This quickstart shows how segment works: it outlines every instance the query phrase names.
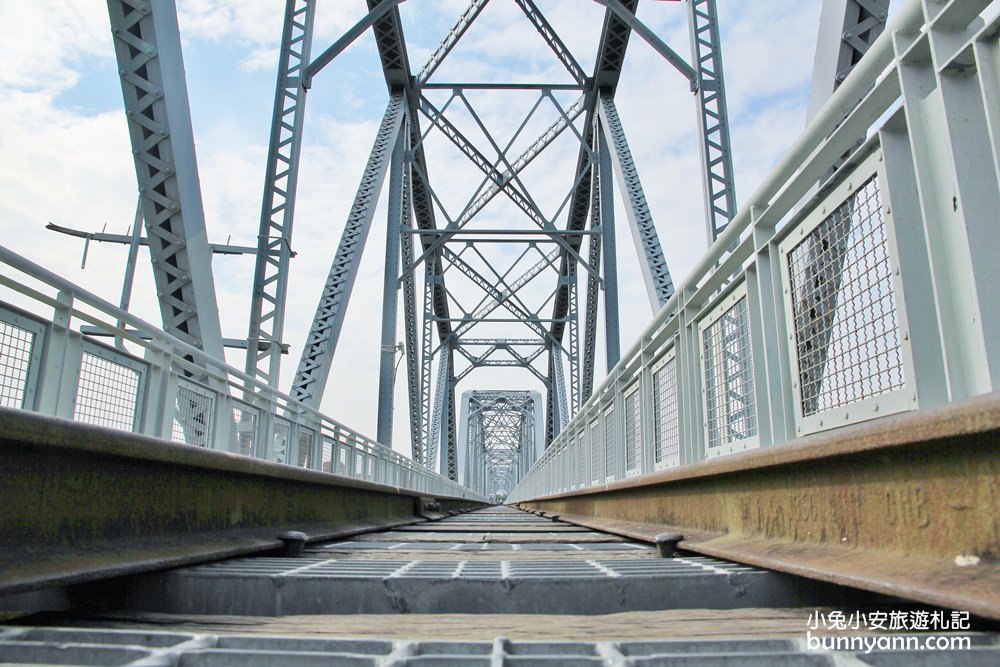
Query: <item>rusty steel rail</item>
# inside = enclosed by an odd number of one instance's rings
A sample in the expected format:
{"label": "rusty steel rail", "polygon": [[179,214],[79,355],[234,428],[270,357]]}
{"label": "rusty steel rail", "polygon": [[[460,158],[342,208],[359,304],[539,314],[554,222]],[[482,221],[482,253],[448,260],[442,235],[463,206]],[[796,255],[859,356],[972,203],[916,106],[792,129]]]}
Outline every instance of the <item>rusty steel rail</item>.
{"label": "rusty steel rail", "polygon": [[586,489],[524,500],[519,507],[557,513],[563,520],[647,541],[664,532],[681,532],[685,537],[680,548],[695,552],[1000,619],[1000,425],[1000,393],[993,393],[940,407],[884,418],[805,437],[788,443]]}
{"label": "rusty steel rail", "polygon": [[[283,548],[279,535],[287,531],[301,531],[313,539],[326,539],[422,521],[430,498],[418,492],[176,443],[19,410],[0,408],[0,609],[6,595]],[[437,497],[442,511],[482,505],[455,497]]]}

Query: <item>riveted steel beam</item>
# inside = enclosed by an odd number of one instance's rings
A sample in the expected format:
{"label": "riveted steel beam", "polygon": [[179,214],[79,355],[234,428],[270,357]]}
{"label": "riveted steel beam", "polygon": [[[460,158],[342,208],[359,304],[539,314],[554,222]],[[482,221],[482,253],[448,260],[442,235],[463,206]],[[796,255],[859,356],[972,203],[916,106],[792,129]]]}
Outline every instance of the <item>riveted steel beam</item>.
{"label": "riveted steel beam", "polygon": [[426,63],[414,80],[414,87],[419,88],[425,85],[441,63],[448,55],[485,7],[489,0],[472,0],[467,8],[460,16],[455,25],[431,55]]}
{"label": "riveted steel beam", "polygon": [[307,339],[291,391],[293,397],[313,407],[319,407],[329,374],[350,297],[358,271],[361,257],[390,160],[405,113],[404,96],[400,91],[392,95],[377,136],[320,299]]}
{"label": "riveted steel beam", "polygon": [[706,223],[709,246],[715,241],[736,214],[737,205],[722,57],[721,43],[715,0],[688,0],[688,14],[693,56],[695,64],[698,105],[698,126],[700,135],[703,184],[706,200]]}
{"label": "riveted steel beam", "polygon": [[107,0],[140,196],[140,203],[148,237],[153,272],[164,330],[222,360],[223,346],[202,202],[175,5],[168,0],[152,3],[141,0]]}
{"label": "riveted steel beam", "polygon": [[638,255],[645,258],[645,262],[640,262],[651,308],[654,313],[673,295],[674,287],[645,196],[612,96],[602,94],[600,100],[601,129],[607,136],[614,168],[624,200],[627,215]]}
{"label": "riveted steel beam", "polygon": [[532,0],[514,0],[532,23],[563,65],[578,84],[587,85],[587,77],[571,52],[562,41],[558,34],[552,27],[539,9]]}
{"label": "riveted steel beam", "polygon": [[302,80],[302,69],[309,62],[316,4],[315,0],[287,0],[279,55],[278,72],[272,117],[259,230],[247,342],[246,372],[273,387],[278,386],[284,325],[289,266],[292,255],[292,235],[306,97],[306,89]]}

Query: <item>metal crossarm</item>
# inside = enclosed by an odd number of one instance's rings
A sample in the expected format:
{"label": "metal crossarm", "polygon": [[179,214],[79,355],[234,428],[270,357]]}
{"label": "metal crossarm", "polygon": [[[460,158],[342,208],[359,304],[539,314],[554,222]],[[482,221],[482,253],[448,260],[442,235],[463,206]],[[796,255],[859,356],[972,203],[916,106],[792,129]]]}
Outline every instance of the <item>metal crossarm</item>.
{"label": "metal crossarm", "polygon": [[445,59],[478,16],[490,0],[472,0],[467,8],[459,18],[454,26],[432,54],[420,72],[415,78],[414,83],[415,88],[422,87],[430,78],[444,59]]}
{"label": "metal crossarm", "polygon": [[586,85],[587,79],[581,67],[572,54],[535,4],[533,0],[515,0],[516,4],[520,7],[570,74],[579,85]]}
{"label": "metal crossarm", "polygon": [[701,157],[704,189],[706,198],[706,220],[709,244],[714,242],[736,214],[736,197],[720,38],[715,0],[689,0],[688,11],[693,56],[697,70],[698,123],[702,147]]}
{"label": "metal crossarm", "polygon": [[284,325],[289,265],[292,254],[291,244],[306,96],[306,90],[301,81],[302,68],[309,62],[316,0],[288,0],[286,5],[265,178],[249,324],[246,372],[274,387],[278,385]]}
{"label": "metal crossarm", "polygon": [[607,134],[612,151],[614,169],[625,198],[626,210],[637,251],[646,261],[641,266],[648,296],[654,313],[673,295],[674,287],[633,159],[611,95],[602,95],[600,101],[601,127]]}
{"label": "metal crossarm", "polygon": [[223,359],[223,346],[201,196],[178,27],[174,2],[167,1],[151,3],[140,0],[107,0],[140,196],[140,202],[147,232],[154,277],[164,330],[219,359]]}
{"label": "metal crossarm", "polygon": [[392,95],[381,125],[332,265],[309,333],[292,387],[292,396],[306,404],[316,408],[320,404],[327,380],[350,296],[357,274],[362,253],[397,136],[405,113],[404,96],[400,91]]}

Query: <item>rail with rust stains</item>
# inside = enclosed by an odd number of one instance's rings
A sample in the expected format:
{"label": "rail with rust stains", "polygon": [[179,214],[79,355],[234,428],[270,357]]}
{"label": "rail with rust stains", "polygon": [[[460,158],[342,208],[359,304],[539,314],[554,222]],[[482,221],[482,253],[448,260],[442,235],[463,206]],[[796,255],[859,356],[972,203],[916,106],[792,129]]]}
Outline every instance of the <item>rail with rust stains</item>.
{"label": "rail with rust stains", "polygon": [[[244,457],[12,409],[0,408],[0,597],[50,586],[57,586],[282,548],[278,535],[294,529],[318,540],[421,521],[427,496],[418,492]],[[442,510],[472,507],[482,504],[457,497],[438,497]]]}
{"label": "rail with rust stains", "polygon": [[684,533],[683,549],[1000,619],[1000,392],[941,407],[880,419],[803,438],[797,441],[582,490],[534,498],[519,503],[520,507],[557,513],[566,521],[650,541],[660,532]]}

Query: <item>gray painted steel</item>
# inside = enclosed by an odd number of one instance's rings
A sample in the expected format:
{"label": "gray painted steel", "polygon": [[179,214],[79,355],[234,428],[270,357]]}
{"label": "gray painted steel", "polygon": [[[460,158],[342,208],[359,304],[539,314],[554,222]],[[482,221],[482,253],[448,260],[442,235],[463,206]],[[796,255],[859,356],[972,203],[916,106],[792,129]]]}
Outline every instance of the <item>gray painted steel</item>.
{"label": "gray painted steel", "polygon": [[153,272],[164,330],[218,359],[223,359],[223,347],[201,196],[176,12],[173,1],[149,3],[126,0],[107,0],[140,196],[140,202],[148,236]]}

